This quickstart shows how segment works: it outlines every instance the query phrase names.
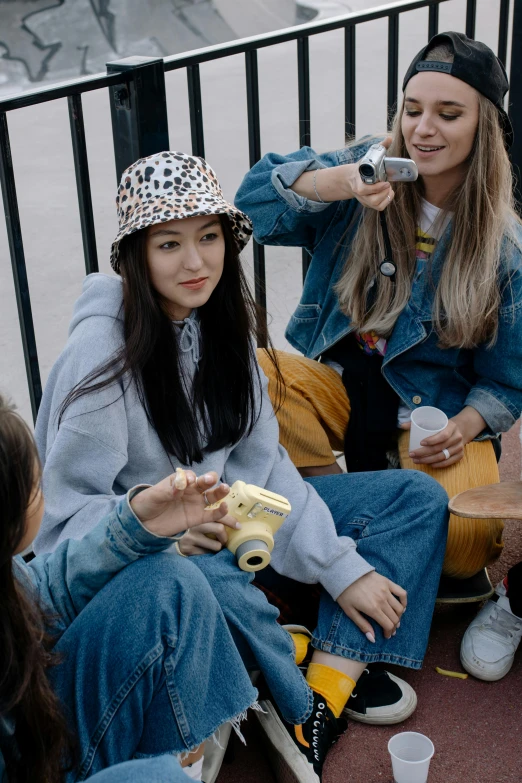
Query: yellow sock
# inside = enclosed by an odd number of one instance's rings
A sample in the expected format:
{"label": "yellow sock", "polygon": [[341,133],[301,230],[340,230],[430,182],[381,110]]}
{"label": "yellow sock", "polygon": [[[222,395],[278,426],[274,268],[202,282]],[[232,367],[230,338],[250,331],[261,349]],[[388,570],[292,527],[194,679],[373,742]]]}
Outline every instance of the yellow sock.
{"label": "yellow sock", "polygon": [[310,641],[309,637],[304,634],[300,633],[290,633],[295,647],[295,661],[297,665],[301,664],[305,658],[307,653],[308,647]]}
{"label": "yellow sock", "polygon": [[356,685],[355,681],[350,677],[342,672],[324,665],[315,663],[311,663],[308,668],[306,679],[312,690],[323,696],[326,701],[329,708],[333,713],[336,718],[340,718],[341,713],[347,702],[349,697]]}

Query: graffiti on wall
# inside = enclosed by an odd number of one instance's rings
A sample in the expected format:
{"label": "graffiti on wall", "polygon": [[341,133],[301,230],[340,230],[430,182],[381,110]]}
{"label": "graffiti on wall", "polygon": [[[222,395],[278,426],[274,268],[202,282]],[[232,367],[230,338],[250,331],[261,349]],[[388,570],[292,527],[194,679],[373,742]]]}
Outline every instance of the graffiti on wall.
{"label": "graffiti on wall", "polygon": [[249,0],[243,3],[236,0],[0,0],[0,87],[10,84],[21,85],[85,75],[105,70],[105,62],[130,55],[165,56],[284,27],[313,18],[316,12],[296,4],[295,0]]}

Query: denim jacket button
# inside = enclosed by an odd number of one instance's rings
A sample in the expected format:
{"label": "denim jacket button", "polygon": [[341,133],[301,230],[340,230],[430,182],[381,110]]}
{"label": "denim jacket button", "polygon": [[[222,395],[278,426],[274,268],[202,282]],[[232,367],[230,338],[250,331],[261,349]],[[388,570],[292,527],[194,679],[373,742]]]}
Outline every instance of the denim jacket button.
{"label": "denim jacket button", "polygon": [[422,398],[420,396],[416,395],[412,398],[412,402],[416,405],[418,405],[422,402]]}

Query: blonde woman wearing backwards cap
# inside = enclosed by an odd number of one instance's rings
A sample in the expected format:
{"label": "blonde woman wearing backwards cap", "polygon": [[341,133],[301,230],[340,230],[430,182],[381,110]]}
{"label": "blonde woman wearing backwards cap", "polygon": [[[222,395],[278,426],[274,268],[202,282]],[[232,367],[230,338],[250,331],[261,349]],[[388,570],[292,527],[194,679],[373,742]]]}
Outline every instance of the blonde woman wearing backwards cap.
{"label": "blonde woman wearing backwards cap", "polygon": [[[196,466],[200,475],[212,470],[228,485],[239,479],[287,496],[293,509],[277,534],[272,563],[277,572],[298,581],[324,586],[307,683],[295,662],[305,656],[309,640],[304,634],[292,636],[276,622],[278,612],[250,582],[252,575],[240,570],[226,547],[225,525],[234,525],[233,518],[206,523],[185,533],[172,557],[193,555],[185,564],[203,572],[220,604],[246,666],[261,670],[278,707],[265,701],[266,713],[259,714],[276,752],[300,783],[319,781],[326,752],[343,727],[337,720],[368,661],[384,661],[419,669],[425,651],[447,533],[446,496],[435,481],[416,472],[390,472],[373,503],[369,486],[354,486],[351,475],[326,477],[325,483],[333,482],[333,515],[316,490],[304,481],[279,443],[278,426],[267,391],[268,381],[258,368],[255,350],[255,308],[238,257],[252,232],[249,218],[225,201],[213,170],[201,159],[174,152],[162,152],[136,162],[122,176],[117,199],[121,227],[112,248],[111,265],[120,276],[89,275],[76,305],[68,342],[50,374],[37,421],[36,437],[42,461],[46,509],[36,551],[52,550],[65,538],[82,538],[135,484],[152,484],[179,466]],[[371,722],[399,722],[412,713],[416,702],[414,691],[399,678],[380,673],[381,702],[372,701],[369,711],[354,717]],[[208,700],[212,701],[212,682],[207,682]],[[417,544],[403,546],[411,537]],[[389,562],[389,552],[399,553]]]}
{"label": "blonde woman wearing backwards cap", "polygon": [[[522,411],[522,228],[513,207],[512,174],[507,152],[513,133],[502,103],[509,84],[503,66],[488,47],[457,32],[436,35],[414,59],[403,82],[404,98],[386,144],[390,156],[413,158],[420,174],[416,183],[362,183],[357,164],[374,140],[362,139],[337,152],[319,155],[307,147],[289,155],[267,154],[244,179],[235,203],[252,218],[256,239],[265,244],[303,246],[310,252],[311,262],[300,303],[288,326],[286,337],[306,358],[285,354],[278,356],[287,387],[286,400],[278,414],[282,442],[304,476],[339,472],[331,450],[344,450],[349,472],[386,468],[389,453],[398,447],[400,466],[429,473],[452,495],[470,487],[498,481],[499,434],[511,428]],[[492,591],[484,567],[500,556],[503,524],[495,520],[463,520],[452,516],[439,597],[448,600],[480,600]],[[412,452],[408,451],[410,412],[421,406],[441,407],[450,419],[447,428]],[[395,282],[379,272],[384,252],[378,212],[385,210],[396,271]],[[269,364],[261,357],[262,367],[272,376]]]}

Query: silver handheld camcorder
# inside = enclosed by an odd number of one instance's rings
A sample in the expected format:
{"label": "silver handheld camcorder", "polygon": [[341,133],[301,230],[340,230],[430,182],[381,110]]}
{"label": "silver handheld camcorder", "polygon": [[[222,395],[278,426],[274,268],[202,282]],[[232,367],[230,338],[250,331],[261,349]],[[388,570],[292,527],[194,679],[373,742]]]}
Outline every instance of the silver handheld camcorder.
{"label": "silver handheld camcorder", "polygon": [[415,181],[418,176],[418,170],[414,161],[409,159],[386,157],[386,148],[380,144],[374,144],[368,150],[366,154],[359,162],[359,172],[362,179],[365,184],[374,184],[380,181]]}

